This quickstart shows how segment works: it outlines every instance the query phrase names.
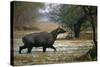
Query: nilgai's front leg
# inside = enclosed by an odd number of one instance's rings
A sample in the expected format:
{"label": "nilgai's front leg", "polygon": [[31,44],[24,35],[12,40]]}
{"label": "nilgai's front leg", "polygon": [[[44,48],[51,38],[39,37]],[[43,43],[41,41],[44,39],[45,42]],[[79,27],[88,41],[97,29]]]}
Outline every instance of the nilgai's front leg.
{"label": "nilgai's front leg", "polygon": [[56,48],[53,46],[49,47],[55,50],[53,51],[56,51]]}

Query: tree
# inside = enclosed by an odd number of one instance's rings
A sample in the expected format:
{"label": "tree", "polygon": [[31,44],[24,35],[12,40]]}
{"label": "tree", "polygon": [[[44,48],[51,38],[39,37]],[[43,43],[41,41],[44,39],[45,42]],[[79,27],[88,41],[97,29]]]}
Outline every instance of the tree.
{"label": "tree", "polygon": [[43,3],[39,3],[27,2],[15,1],[17,2],[14,2],[13,8],[14,6],[13,14],[14,12],[13,16],[14,14],[14,28],[17,29],[15,28],[20,28],[20,29],[24,27],[22,26],[28,25],[34,22],[35,22],[35,21],[37,18],[38,17],[41,15],[38,10],[44,6],[44,4]]}
{"label": "tree", "polygon": [[[93,39],[92,39],[94,43],[94,47],[93,45],[92,49],[91,49],[83,56],[89,55],[90,56],[90,60],[97,60],[97,43],[96,34],[96,30],[94,29],[98,29],[94,26],[96,26],[96,23],[94,19],[96,18],[97,20],[97,7],[90,6],[86,6],[81,8],[83,9],[85,14],[87,18],[89,18],[92,28],[93,34]],[[94,16],[96,17],[93,17]]]}
{"label": "tree", "polygon": [[97,30],[96,25],[97,24],[95,19],[97,19],[97,7],[95,6],[83,6],[77,5],[79,6],[73,5],[75,6],[70,5],[66,5],[64,4],[62,5],[58,5],[54,7],[53,8],[53,9],[50,14],[50,18],[54,21],[58,22],[65,25],[65,27],[68,27],[72,30],[70,31],[74,31],[75,37],[78,38],[79,38],[80,33],[80,29],[83,23],[87,24],[86,23],[86,21],[89,21],[90,22],[93,33],[93,39],[92,39],[94,43],[94,44],[93,48],[88,51],[84,56],[85,56],[89,55],[93,61],[96,57],[97,59],[97,47],[96,32],[96,28]]}
{"label": "tree", "polygon": [[80,30],[81,26],[84,21],[85,19],[86,21],[85,15],[84,17],[84,13],[82,9],[82,8],[76,5],[72,5],[60,4],[62,5],[58,5],[54,7],[52,7],[52,11],[48,14],[50,14],[51,21],[52,20],[61,24],[65,27],[69,28],[71,29],[70,33],[71,32],[73,31],[76,38],[79,38]]}
{"label": "tree", "polygon": [[97,44],[96,35],[96,30],[95,32],[96,26],[95,28],[96,22],[94,20],[94,16],[93,18],[94,14],[97,19],[97,7],[89,6],[84,6],[86,7],[82,7],[86,16],[86,17],[90,19],[90,22],[92,26],[93,34],[93,40],[95,44]]}

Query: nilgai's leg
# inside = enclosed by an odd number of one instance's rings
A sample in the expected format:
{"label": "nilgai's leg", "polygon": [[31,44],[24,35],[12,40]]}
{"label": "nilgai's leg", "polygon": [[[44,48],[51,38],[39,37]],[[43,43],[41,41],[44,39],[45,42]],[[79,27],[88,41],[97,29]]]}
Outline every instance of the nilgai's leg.
{"label": "nilgai's leg", "polygon": [[32,47],[28,47],[28,49],[27,53],[31,53]]}
{"label": "nilgai's leg", "polygon": [[56,51],[56,48],[53,46],[49,47],[53,49]]}
{"label": "nilgai's leg", "polygon": [[46,47],[43,47],[43,52],[46,52]]}
{"label": "nilgai's leg", "polygon": [[22,46],[20,47],[19,48],[19,52],[21,55],[21,50],[26,48],[26,46]]}

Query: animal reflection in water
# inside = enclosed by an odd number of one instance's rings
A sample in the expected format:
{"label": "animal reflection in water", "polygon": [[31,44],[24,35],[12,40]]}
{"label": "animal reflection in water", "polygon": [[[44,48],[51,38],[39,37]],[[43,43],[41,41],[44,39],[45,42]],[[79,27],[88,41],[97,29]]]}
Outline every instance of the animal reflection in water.
{"label": "animal reflection in water", "polygon": [[24,45],[19,47],[19,53],[21,53],[22,49],[26,49],[27,48],[28,49],[27,53],[31,53],[32,47],[43,47],[43,52],[46,52],[46,48],[50,48],[54,49],[55,52],[56,50],[56,49],[53,45],[56,39],[58,34],[63,33],[67,32],[66,31],[59,27],[58,28],[48,33],[49,32],[45,32],[35,33],[29,34],[23,37],[22,40],[24,44]]}

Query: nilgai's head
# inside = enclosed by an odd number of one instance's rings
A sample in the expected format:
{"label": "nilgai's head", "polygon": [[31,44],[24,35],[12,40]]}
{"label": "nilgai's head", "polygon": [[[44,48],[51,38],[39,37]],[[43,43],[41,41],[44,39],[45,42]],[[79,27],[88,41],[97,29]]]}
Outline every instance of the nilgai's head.
{"label": "nilgai's head", "polygon": [[57,29],[57,33],[65,33],[66,32],[63,28],[59,27]]}

